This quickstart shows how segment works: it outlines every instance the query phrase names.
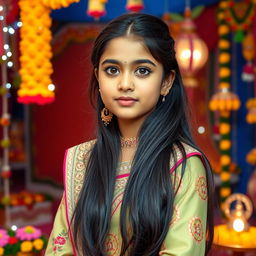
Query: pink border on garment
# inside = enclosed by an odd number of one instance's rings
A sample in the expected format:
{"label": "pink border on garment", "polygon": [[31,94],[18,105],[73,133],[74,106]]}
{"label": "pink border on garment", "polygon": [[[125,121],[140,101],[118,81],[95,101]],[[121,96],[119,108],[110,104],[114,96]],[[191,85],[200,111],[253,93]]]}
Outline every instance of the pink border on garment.
{"label": "pink border on garment", "polygon": [[[184,158],[180,159],[170,170],[170,174],[171,173],[183,162]],[[197,156],[201,156],[203,155],[199,152],[192,152],[194,153],[190,153],[186,155],[186,158],[190,158],[189,157],[197,155]],[[128,173],[127,173],[120,175],[116,176],[116,179],[120,179],[126,177],[127,177],[131,174]]]}
{"label": "pink border on garment", "polygon": [[[170,173],[171,173],[183,162],[184,158],[181,159],[171,168]],[[188,158],[192,156],[197,155],[201,156],[202,154],[198,152],[192,152],[194,153],[190,153],[186,155],[186,158]]]}
{"label": "pink border on garment", "polygon": [[73,250],[74,256],[76,256],[76,251],[74,243],[72,234],[70,226],[70,222],[68,216],[68,206],[66,192],[66,174],[67,172],[66,167],[66,163],[68,150],[66,150],[65,153],[63,165],[63,169],[64,185],[65,196],[65,200],[66,208],[65,206],[66,217],[68,225],[70,237],[71,242]]}

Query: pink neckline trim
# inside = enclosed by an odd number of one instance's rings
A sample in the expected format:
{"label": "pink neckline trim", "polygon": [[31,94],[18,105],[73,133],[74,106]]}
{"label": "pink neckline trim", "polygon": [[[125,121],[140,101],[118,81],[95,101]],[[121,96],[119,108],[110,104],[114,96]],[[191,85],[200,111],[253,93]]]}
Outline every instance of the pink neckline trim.
{"label": "pink neckline trim", "polygon": [[64,190],[65,206],[66,218],[68,225],[69,230],[68,231],[70,235],[70,238],[73,250],[74,256],[76,256],[76,251],[74,243],[72,234],[70,226],[70,223],[68,215],[68,205],[66,193],[66,172],[67,174],[66,165],[67,167],[66,162],[67,158],[68,150],[66,150],[65,153],[63,165],[63,169],[64,185]]}

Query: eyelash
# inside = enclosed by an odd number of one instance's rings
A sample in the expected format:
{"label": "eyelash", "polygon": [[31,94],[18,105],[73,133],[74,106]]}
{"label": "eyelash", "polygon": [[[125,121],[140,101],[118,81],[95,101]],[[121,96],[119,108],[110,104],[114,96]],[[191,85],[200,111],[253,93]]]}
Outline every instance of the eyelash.
{"label": "eyelash", "polygon": [[[142,69],[146,71],[148,73],[146,74],[135,74],[140,77],[148,76],[151,72],[152,74],[152,70],[150,68],[146,67],[140,67],[136,69],[135,73],[137,73],[137,72],[142,70]],[[110,67],[106,67],[104,70],[105,73],[106,71],[106,74],[111,76],[115,76],[118,74],[114,73],[116,74],[113,74],[109,72],[112,69],[116,69],[114,70],[119,71],[119,69],[117,67],[113,66],[108,66]]]}

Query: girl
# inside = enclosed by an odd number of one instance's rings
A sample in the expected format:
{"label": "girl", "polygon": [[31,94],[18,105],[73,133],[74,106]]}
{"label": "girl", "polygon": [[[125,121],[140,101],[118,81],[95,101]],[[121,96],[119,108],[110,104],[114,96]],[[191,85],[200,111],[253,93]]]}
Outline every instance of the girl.
{"label": "girl", "polygon": [[95,41],[91,59],[94,69],[91,78],[91,101],[96,103],[98,122],[97,136],[96,140],[83,143],[67,150],[64,163],[65,189],[64,195],[56,216],[46,255],[73,255],[96,256],[110,255],[149,256],[157,255],[188,256],[204,256],[209,251],[213,234],[213,186],[211,169],[205,156],[195,145],[192,139],[186,113],[186,97],[175,55],[173,39],[170,37],[168,27],[162,20],[150,15],[134,13],[121,16],[108,24]]}

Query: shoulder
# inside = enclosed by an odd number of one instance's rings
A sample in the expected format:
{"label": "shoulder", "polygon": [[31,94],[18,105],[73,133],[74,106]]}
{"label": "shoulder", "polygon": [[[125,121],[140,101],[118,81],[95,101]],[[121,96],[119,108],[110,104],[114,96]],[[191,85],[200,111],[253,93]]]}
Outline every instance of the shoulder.
{"label": "shoulder", "polygon": [[197,149],[185,143],[182,143],[182,148],[175,145],[174,156],[171,157],[170,162],[171,172],[176,171],[174,170],[181,166],[184,161],[190,165],[192,164],[193,166],[193,162],[198,162],[198,161],[202,163],[202,153]]}

